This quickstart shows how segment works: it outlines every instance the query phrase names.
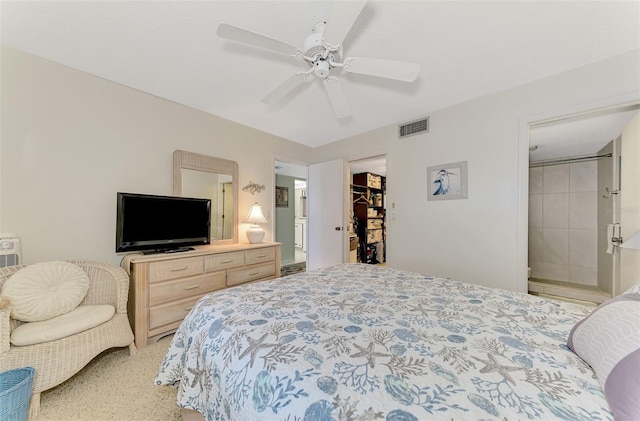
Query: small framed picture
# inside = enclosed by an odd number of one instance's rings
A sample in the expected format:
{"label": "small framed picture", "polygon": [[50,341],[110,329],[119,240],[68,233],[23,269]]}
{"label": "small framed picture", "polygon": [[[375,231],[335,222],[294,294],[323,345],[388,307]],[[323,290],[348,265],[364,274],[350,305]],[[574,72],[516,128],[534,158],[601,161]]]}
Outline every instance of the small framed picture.
{"label": "small framed picture", "polygon": [[288,191],[288,187],[278,186],[276,186],[275,191],[275,201],[276,207],[288,207],[289,198]]}
{"label": "small framed picture", "polygon": [[427,167],[428,196],[428,200],[440,200],[463,199],[468,198],[467,183],[467,161],[457,162]]}

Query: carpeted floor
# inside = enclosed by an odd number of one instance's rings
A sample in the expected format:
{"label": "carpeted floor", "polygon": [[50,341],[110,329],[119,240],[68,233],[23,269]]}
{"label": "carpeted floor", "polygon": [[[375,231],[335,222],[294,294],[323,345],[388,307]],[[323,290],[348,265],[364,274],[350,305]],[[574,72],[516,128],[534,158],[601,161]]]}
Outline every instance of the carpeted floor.
{"label": "carpeted floor", "polygon": [[281,267],[281,276],[285,276],[300,272],[302,272],[306,271],[306,262],[298,262],[300,263],[289,264],[291,265],[286,265]]}
{"label": "carpeted floor", "polygon": [[[155,386],[154,380],[163,357],[169,345],[172,334],[138,351],[135,356],[130,358],[128,348],[121,348],[105,351],[93,360],[75,376],[58,386],[41,394],[41,411],[37,421],[178,421],[182,419],[180,409],[176,404],[176,390],[166,386]],[[306,262],[302,262],[281,267],[281,276],[306,271]]]}
{"label": "carpeted floor", "polygon": [[182,420],[180,410],[176,404],[176,390],[166,386],[155,386],[154,381],[158,369],[171,340],[172,334],[138,351],[135,356],[130,358],[128,348],[120,348],[106,351],[94,359],[80,372],[59,386],[42,393],[41,398],[41,412],[36,421],[175,421]]}

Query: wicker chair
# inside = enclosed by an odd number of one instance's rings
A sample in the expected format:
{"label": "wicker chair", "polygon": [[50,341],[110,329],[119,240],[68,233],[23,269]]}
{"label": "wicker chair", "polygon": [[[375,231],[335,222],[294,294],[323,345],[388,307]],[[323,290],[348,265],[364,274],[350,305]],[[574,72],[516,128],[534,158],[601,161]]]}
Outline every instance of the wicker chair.
{"label": "wicker chair", "polygon": [[[37,418],[40,408],[40,393],[62,383],[78,372],[96,356],[108,348],[128,346],[132,356],[135,352],[134,338],[127,316],[127,305],[129,278],[124,270],[112,264],[84,261],[70,261],[82,268],[89,275],[90,285],[87,295],[80,305],[90,305],[109,304],[115,306],[116,312],[109,321],[90,329],[55,341],[25,346],[12,346],[9,341],[11,331],[23,322],[10,318],[10,300],[0,298],[0,371],[29,366],[36,369],[29,412],[29,419]],[[24,266],[11,266],[0,269],[0,288],[11,275]]]}

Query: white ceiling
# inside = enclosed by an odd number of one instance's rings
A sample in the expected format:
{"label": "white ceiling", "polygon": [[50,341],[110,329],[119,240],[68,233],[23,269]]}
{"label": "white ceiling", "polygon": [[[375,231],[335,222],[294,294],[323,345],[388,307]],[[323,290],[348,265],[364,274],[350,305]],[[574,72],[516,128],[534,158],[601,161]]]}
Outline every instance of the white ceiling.
{"label": "white ceiling", "polygon": [[303,165],[279,161],[275,161],[275,168],[274,172],[277,174],[284,175],[300,179],[307,179],[307,167]]}
{"label": "white ceiling", "polygon": [[356,174],[365,172],[369,172],[386,177],[386,156],[381,156],[355,161],[350,162],[350,170],[351,174]]}
{"label": "white ceiling", "polygon": [[392,59],[419,63],[422,69],[417,81],[412,84],[359,75],[338,73],[353,114],[350,118],[336,120],[319,80],[313,80],[272,106],[258,100],[295,72],[306,69],[304,64],[292,58],[223,39],[216,36],[217,26],[223,21],[299,46],[317,21],[327,18],[332,2],[326,1],[10,1],[0,1],[1,43],[88,73],[303,144],[314,147],[391,124],[406,121],[444,107],[552,75],[640,47],[640,1],[369,1],[344,42],[344,55]]}
{"label": "white ceiling", "polygon": [[536,149],[530,151],[529,156],[530,162],[561,158],[574,157],[596,154],[605,146],[620,135],[624,127],[640,111],[640,105],[633,105],[575,116],[530,127],[529,139],[530,146]]}

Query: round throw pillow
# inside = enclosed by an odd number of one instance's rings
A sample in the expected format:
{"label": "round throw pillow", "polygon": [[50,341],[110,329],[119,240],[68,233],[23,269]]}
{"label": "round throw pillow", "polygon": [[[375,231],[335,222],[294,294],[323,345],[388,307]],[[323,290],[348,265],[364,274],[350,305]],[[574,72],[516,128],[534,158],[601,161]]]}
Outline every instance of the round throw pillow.
{"label": "round throw pillow", "polygon": [[12,318],[26,322],[41,321],[69,312],[78,306],[87,294],[89,287],[89,279],[87,273],[78,266],[68,262],[54,261],[31,264],[19,270],[4,282],[2,294],[12,301]]}

